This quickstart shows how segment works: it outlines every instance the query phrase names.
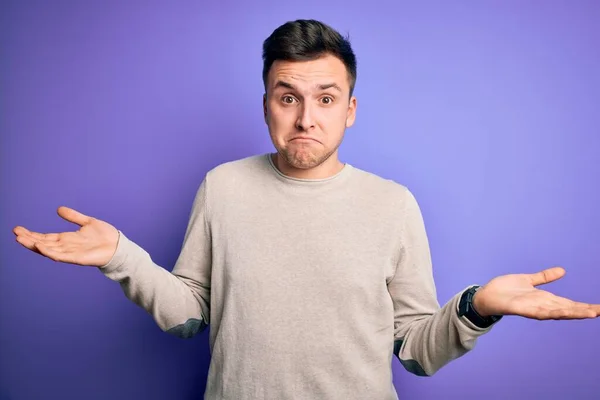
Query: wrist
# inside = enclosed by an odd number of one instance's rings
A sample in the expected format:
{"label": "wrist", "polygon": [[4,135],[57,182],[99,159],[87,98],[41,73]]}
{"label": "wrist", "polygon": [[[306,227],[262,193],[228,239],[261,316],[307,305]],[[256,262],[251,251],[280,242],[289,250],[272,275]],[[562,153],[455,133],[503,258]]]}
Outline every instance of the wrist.
{"label": "wrist", "polygon": [[482,299],[481,295],[477,301],[480,308],[476,310],[475,300],[477,296],[475,296],[481,287],[475,284],[464,291],[459,301],[458,308],[458,313],[459,317],[464,317],[476,326],[482,328],[488,328],[503,317],[500,315],[486,315],[484,310],[482,311],[483,315],[478,314],[482,308]]}
{"label": "wrist", "polygon": [[482,297],[481,294],[481,290],[484,288],[479,288],[473,295],[472,302],[472,306],[474,310],[477,314],[483,318],[489,317],[492,314],[486,313],[481,301]]}

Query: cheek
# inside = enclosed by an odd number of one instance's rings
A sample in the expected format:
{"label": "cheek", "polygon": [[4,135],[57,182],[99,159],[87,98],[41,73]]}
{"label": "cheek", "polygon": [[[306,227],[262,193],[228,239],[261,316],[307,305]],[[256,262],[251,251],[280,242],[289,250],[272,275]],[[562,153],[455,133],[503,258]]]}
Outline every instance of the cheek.
{"label": "cheek", "polygon": [[280,122],[285,117],[285,113],[283,111],[280,107],[276,107],[271,109],[271,115],[274,122]]}
{"label": "cheek", "polygon": [[290,119],[290,112],[280,107],[274,107],[270,108],[270,118],[271,122],[274,126],[278,126],[285,125]]}
{"label": "cheek", "polygon": [[272,139],[281,145],[285,144],[285,139],[290,131],[290,113],[285,111],[280,108],[270,108],[268,114],[268,123],[270,135]]}
{"label": "cheek", "polygon": [[325,131],[335,136],[338,131],[343,134],[343,129],[345,128],[347,116],[347,108],[336,108],[334,109],[326,109],[319,113],[318,120]]}

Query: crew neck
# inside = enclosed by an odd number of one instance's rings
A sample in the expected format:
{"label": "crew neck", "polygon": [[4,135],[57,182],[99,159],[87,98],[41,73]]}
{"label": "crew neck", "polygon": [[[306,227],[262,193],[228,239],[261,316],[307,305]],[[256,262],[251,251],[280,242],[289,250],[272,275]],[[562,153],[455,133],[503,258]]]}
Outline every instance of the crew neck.
{"label": "crew neck", "polygon": [[279,180],[285,183],[306,186],[320,186],[344,180],[350,173],[353,168],[352,164],[345,163],[342,169],[332,176],[324,178],[312,179],[291,177],[282,173],[275,165],[273,162],[271,152],[263,155],[271,169]]}

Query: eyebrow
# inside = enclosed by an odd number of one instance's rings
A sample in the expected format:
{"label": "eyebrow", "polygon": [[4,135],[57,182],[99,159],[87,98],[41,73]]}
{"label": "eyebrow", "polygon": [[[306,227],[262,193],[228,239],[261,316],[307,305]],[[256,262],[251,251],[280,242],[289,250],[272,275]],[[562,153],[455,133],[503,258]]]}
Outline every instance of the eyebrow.
{"label": "eyebrow", "polygon": [[[325,90],[331,88],[338,90],[339,92],[343,92],[339,85],[335,83],[329,83],[325,84],[319,84],[315,86],[320,90]],[[278,80],[274,86],[274,88],[283,87],[294,90],[298,89],[292,84],[291,83],[280,80]]]}

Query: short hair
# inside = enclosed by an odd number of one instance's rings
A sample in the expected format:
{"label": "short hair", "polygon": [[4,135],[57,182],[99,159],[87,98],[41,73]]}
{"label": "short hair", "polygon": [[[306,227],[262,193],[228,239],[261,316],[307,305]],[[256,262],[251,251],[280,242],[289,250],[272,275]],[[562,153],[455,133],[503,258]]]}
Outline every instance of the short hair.
{"label": "short hair", "polygon": [[316,20],[299,19],[294,21],[290,21],[276,28],[270,36],[264,41],[262,54],[263,62],[263,82],[266,88],[268,75],[272,65],[276,60],[293,61],[304,61],[313,60],[328,54],[335,56],[343,62],[348,72],[351,97],[355,86],[357,74],[357,62],[348,37],[344,37],[337,31],[328,25]]}

